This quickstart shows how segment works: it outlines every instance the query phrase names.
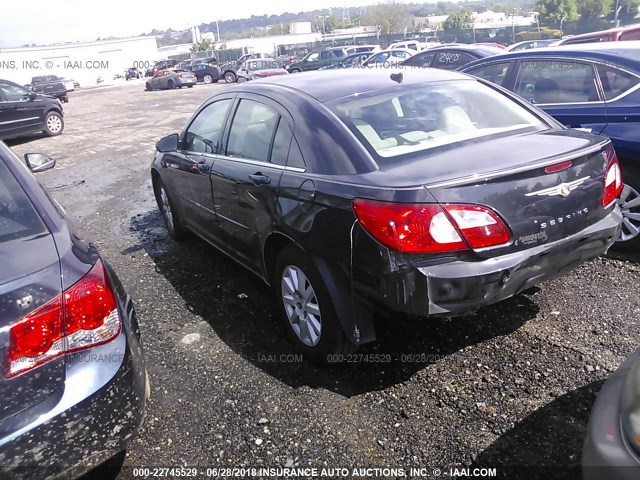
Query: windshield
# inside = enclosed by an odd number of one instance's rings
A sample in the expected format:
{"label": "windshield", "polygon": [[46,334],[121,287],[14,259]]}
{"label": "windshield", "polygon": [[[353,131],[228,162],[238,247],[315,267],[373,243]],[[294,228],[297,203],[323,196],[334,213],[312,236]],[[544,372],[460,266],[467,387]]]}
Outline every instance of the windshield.
{"label": "windshield", "polygon": [[374,156],[384,159],[419,153],[460,142],[479,141],[495,135],[507,135],[544,129],[549,127],[533,114],[507,97],[476,81],[459,80],[446,82],[436,82],[403,86],[362,95],[355,95],[339,99],[328,105]]}

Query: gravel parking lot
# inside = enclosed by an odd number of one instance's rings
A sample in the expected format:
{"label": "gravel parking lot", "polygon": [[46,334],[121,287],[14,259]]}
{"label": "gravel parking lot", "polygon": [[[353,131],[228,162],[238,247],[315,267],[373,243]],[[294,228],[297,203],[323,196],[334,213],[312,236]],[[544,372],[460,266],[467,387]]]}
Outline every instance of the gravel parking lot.
{"label": "gravel parking lot", "polygon": [[[172,91],[145,92],[143,79],[114,87],[74,93],[65,107],[66,131],[61,137],[26,139],[9,143],[16,153],[39,152],[51,154],[59,163],[54,170],[38,175],[41,182],[97,243],[135,301],[142,328],[153,390],[144,425],[131,445],[125,464],[137,466],[303,466],[323,468],[386,467],[438,467],[448,473],[451,467],[479,466],[496,467],[499,476],[510,466],[548,466],[544,478],[579,478],[578,468],[568,474],[563,467],[578,465],[590,408],[603,380],[639,345],[640,267],[633,259],[602,258],[585,265],[573,273],[466,318],[417,320],[398,316],[378,321],[379,341],[362,348],[358,353],[391,355],[391,362],[362,361],[321,369],[301,359],[287,341],[277,317],[272,294],[259,280],[196,238],[177,245],[167,235],[153,199],[149,170],[157,139],[179,130],[204,98],[228,86],[217,84]],[[537,478],[542,469],[522,469],[507,478]],[[130,469],[119,476],[129,479]]]}

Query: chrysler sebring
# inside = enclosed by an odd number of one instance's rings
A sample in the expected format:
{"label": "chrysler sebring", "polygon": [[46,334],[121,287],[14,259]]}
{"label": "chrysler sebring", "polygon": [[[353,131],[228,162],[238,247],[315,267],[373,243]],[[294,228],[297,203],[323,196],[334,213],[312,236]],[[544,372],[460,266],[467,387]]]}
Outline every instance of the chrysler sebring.
{"label": "chrysler sebring", "polygon": [[619,231],[622,216],[615,202],[623,187],[617,157],[607,138],[565,128],[551,117],[498,86],[462,74],[433,69],[406,69],[391,73],[387,70],[338,70],[275,78],[231,87],[208,99],[195,113],[181,133],[161,138],[151,170],[154,193],[170,234],[178,240],[191,231],[262,278],[274,291],[289,335],[310,358],[321,362],[376,338],[371,315],[379,308],[416,316],[456,316],[468,314],[570,270],[608,250]]}

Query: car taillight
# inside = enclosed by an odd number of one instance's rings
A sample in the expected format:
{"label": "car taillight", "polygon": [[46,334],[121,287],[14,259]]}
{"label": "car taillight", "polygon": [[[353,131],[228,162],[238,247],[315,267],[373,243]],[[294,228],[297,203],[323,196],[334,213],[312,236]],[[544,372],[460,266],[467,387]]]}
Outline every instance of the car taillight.
{"label": "car taillight", "polygon": [[607,162],[603,184],[604,188],[603,190],[602,205],[606,207],[616,200],[623,190],[623,185],[621,171],[618,159],[614,149],[612,145],[610,145],[604,153],[605,158]]}
{"label": "car taillight", "polygon": [[489,247],[509,243],[511,236],[504,222],[491,210],[483,206],[467,205],[408,204],[384,202],[362,199],[355,199],[353,205],[356,216],[365,229],[377,240],[384,245],[397,251],[409,253],[439,253]]}
{"label": "car taillight", "polygon": [[177,77],[179,78],[183,78],[183,75],[182,74],[178,74]]}
{"label": "car taillight", "polygon": [[9,343],[7,351],[5,367],[5,376],[9,378],[34,368],[64,354],[96,346],[110,341],[120,333],[121,323],[114,292],[109,284],[102,262],[99,259],[89,272],[79,281],[64,292],[61,297],[57,297],[28,315],[13,325],[9,331]]}

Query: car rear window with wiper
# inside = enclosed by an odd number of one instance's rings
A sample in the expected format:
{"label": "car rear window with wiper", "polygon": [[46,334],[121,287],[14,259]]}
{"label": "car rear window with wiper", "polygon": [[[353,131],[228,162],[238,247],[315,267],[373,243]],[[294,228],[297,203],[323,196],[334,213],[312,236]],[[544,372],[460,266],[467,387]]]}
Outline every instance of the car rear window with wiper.
{"label": "car rear window with wiper", "polygon": [[0,160],[0,243],[40,234],[46,232],[46,228],[42,220],[19,184],[3,162]]}
{"label": "car rear window with wiper", "polygon": [[470,80],[461,80],[397,86],[387,90],[355,95],[337,100],[328,105],[341,120],[346,124],[369,151],[382,160],[390,158],[422,153],[437,147],[450,146],[459,142],[479,141],[496,136],[510,135],[549,128],[542,120],[508,97],[478,82]]}

